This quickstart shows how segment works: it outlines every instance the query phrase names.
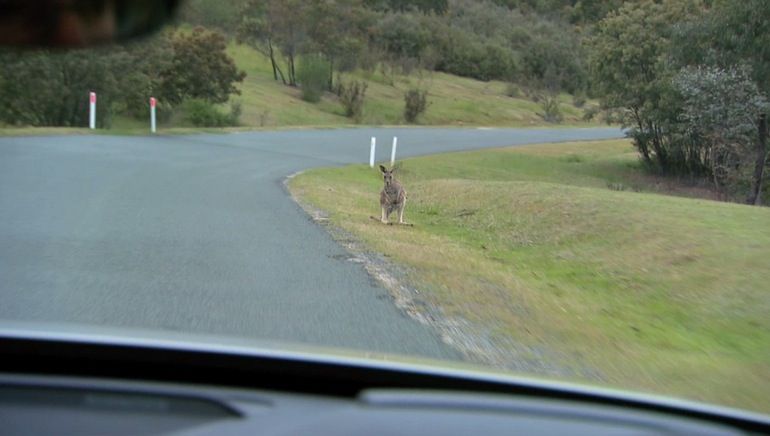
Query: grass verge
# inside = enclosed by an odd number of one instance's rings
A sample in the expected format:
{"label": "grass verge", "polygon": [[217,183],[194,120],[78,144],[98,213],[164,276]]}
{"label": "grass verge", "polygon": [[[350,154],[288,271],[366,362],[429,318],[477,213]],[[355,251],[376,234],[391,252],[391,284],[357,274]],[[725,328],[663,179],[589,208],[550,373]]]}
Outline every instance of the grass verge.
{"label": "grass verge", "polygon": [[408,268],[408,280],[421,291],[424,298],[450,316],[458,316],[491,331],[499,348],[514,343],[552,349],[568,363],[596,369],[598,377],[589,381],[629,389],[660,393],[770,413],[770,271],[770,209],[660,194],[660,182],[642,174],[628,140],[593,142],[550,144],[430,156],[402,161],[399,175],[409,192],[406,216],[416,227],[382,226],[368,218],[378,214],[377,198],[381,183],[377,172],[363,165],[311,170],[292,179],[289,186],[296,197],[328,212],[331,222],[353,234],[372,249]]}

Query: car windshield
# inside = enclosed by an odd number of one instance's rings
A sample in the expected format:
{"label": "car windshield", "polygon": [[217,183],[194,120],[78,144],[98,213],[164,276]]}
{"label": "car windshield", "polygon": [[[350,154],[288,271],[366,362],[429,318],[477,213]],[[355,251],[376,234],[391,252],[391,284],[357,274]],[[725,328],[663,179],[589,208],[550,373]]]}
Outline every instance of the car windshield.
{"label": "car windshield", "polygon": [[252,346],[301,349],[454,368],[482,368],[506,374],[650,393],[770,414],[770,208],[767,113],[770,109],[770,4],[764,0],[187,0],[165,27],[145,38],[78,49],[1,49],[0,66],[0,320],[77,331],[168,332],[251,341]]}

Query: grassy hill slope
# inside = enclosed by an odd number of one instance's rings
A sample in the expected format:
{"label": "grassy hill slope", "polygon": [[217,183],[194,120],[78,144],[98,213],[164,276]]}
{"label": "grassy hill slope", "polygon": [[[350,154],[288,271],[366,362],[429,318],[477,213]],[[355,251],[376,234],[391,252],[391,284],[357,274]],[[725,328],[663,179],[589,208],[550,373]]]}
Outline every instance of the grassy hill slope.
{"label": "grassy hill slope", "polygon": [[[410,75],[383,73],[382,68],[370,72],[360,71],[343,76],[343,80],[365,80],[368,84],[362,124],[390,125],[403,124],[404,93],[408,88],[417,86],[428,91],[429,108],[419,120],[419,124],[432,125],[530,126],[546,124],[538,113],[542,111],[540,104],[525,98],[511,98],[505,94],[507,84],[497,81],[483,82],[442,73],[430,72],[414,73]],[[241,87],[242,94],[239,98],[243,106],[242,125],[258,127],[283,126],[324,126],[353,124],[352,120],[345,118],[343,108],[333,93],[326,93],[319,103],[313,104],[301,101],[299,89],[283,85],[273,79],[269,59],[248,46],[230,44],[228,51],[239,67],[248,74]],[[584,124],[582,120],[584,109],[575,107],[570,96],[565,94],[558,97],[565,124]]]}

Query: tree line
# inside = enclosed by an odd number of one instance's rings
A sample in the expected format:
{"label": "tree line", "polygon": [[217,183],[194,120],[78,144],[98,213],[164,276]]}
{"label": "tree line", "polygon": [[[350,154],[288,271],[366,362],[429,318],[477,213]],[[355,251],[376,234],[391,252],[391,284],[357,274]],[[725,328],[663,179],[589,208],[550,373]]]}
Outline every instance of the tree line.
{"label": "tree line", "polygon": [[238,70],[234,62],[226,53],[226,38],[221,33],[196,28],[188,31],[167,31],[156,37],[136,43],[70,51],[22,51],[6,50],[0,53],[0,99],[4,103],[0,109],[0,122],[11,125],[54,126],[83,126],[87,124],[88,92],[93,91],[98,95],[97,114],[97,127],[108,127],[115,113],[146,119],[149,113],[149,99],[151,95],[158,99],[159,115],[168,117],[172,108],[188,101],[203,101],[209,104],[224,103],[234,94],[239,93],[236,84],[244,79],[245,73]]}
{"label": "tree line", "polygon": [[[0,123],[34,125],[85,125],[87,90],[99,93],[99,122],[107,125],[113,113],[145,117],[150,94],[158,97],[162,115],[182,106],[200,123],[219,125],[236,122],[239,109],[235,104],[229,114],[216,112],[211,106],[228,101],[244,77],[224,50],[231,39],[254,47],[270,60],[273,79],[281,84],[300,87],[304,99],[315,102],[326,92],[335,92],[350,118],[360,117],[367,86],[362,82],[342,83],[341,73],[387,65],[406,74],[414,70],[440,71],[481,80],[506,80],[555,111],[543,117],[559,120],[555,96],[561,92],[600,100],[606,118],[625,125],[647,169],[664,174],[707,180],[728,199],[743,196],[746,202],[757,205],[767,191],[764,181],[767,164],[767,115],[770,81],[770,2],[759,0],[231,0],[189,0],[180,14],[178,25],[156,37],[132,44],[62,53],[44,52],[1,52],[0,95],[5,104],[0,110]],[[427,106],[424,88],[405,91],[405,120],[414,120]]]}
{"label": "tree line", "polygon": [[416,1],[394,0],[244,0],[239,5],[239,13],[229,25],[236,29],[238,39],[253,46],[269,57],[275,79],[292,86],[297,86],[297,59],[303,55],[321,55],[328,63],[328,85],[331,90],[334,71],[344,72],[359,67],[372,67],[384,62],[397,66],[408,72],[416,68],[439,71],[482,80],[503,80],[555,91],[586,92],[586,70],[582,64],[582,50],[575,26],[558,17],[548,19],[533,11],[529,14],[522,13],[518,8],[492,1],[464,0],[430,0]]}
{"label": "tree line", "polygon": [[759,204],[768,190],[764,183],[767,164],[767,118],[770,87],[770,3],[763,0],[719,0],[715,1],[683,0],[643,1],[627,3],[601,20],[586,41],[594,93],[601,101],[605,109],[614,113],[619,121],[629,128],[629,134],[647,167],[659,173],[712,180],[713,186],[728,198],[742,198],[747,204]]}
{"label": "tree line", "polygon": [[[215,0],[189,0],[183,7],[177,24],[155,37],[133,43],[66,52],[46,51],[24,52],[0,51],[0,97],[6,103],[0,111],[0,124],[78,126],[86,124],[87,91],[98,92],[98,126],[108,126],[114,114],[145,118],[150,95],[157,97],[161,116],[167,116],[179,106],[197,113],[193,119],[219,124],[233,122],[238,110],[233,108],[230,115],[212,113],[211,104],[222,103],[238,91],[237,85],[244,77],[224,51],[231,38],[255,47],[271,60],[274,79],[289,86],[299,86],[304,63],[304,87],[335,92],[346,105],[346,113],[359,114],[366,88],[364,83],[335,83],[335,74],[387,64],[408,73],[417,68],[440,71],[483,80],[497,79],[528,84],[532,87],[583,93],[586,88],[586,76],[573,26],[563,19],[567,12],[547,19],[544,13],[555,7],[562,9],[573,3],[567,0],[478,1],[472,0],[234,0],[228,3]],[[424,90],[405,94],[405,119],[413,119],[414,110],[425,106],[416,96],[424,96]],[[318,79],[323,69],[326,80]]]}

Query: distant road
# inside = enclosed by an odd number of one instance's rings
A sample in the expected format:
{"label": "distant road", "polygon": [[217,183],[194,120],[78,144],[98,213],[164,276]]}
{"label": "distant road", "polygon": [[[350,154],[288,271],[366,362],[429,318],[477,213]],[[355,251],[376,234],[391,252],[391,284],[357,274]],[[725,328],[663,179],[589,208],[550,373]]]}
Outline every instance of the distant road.
{"label": "distant road", "polygon": [[378,137],[377,160],[389,160],[391,136],[399,136],[398,157],[451,151],[557,141],[598,139],[622,137],[620,130],[612,128],[566,129],[477,129],[379,128],[238,133],[221,135],[134,137],[102,136],[26,137],[0,138],[0,319],[60,322],[158,329],[236,336],[443,358],[459,357],[436,334],[399,311],[388,298],[387,291],[371,280],[361,266],[344,260],[345,252],[288,197],[281,182],[287,175],[306,168],[368,161],[370,136]]}

